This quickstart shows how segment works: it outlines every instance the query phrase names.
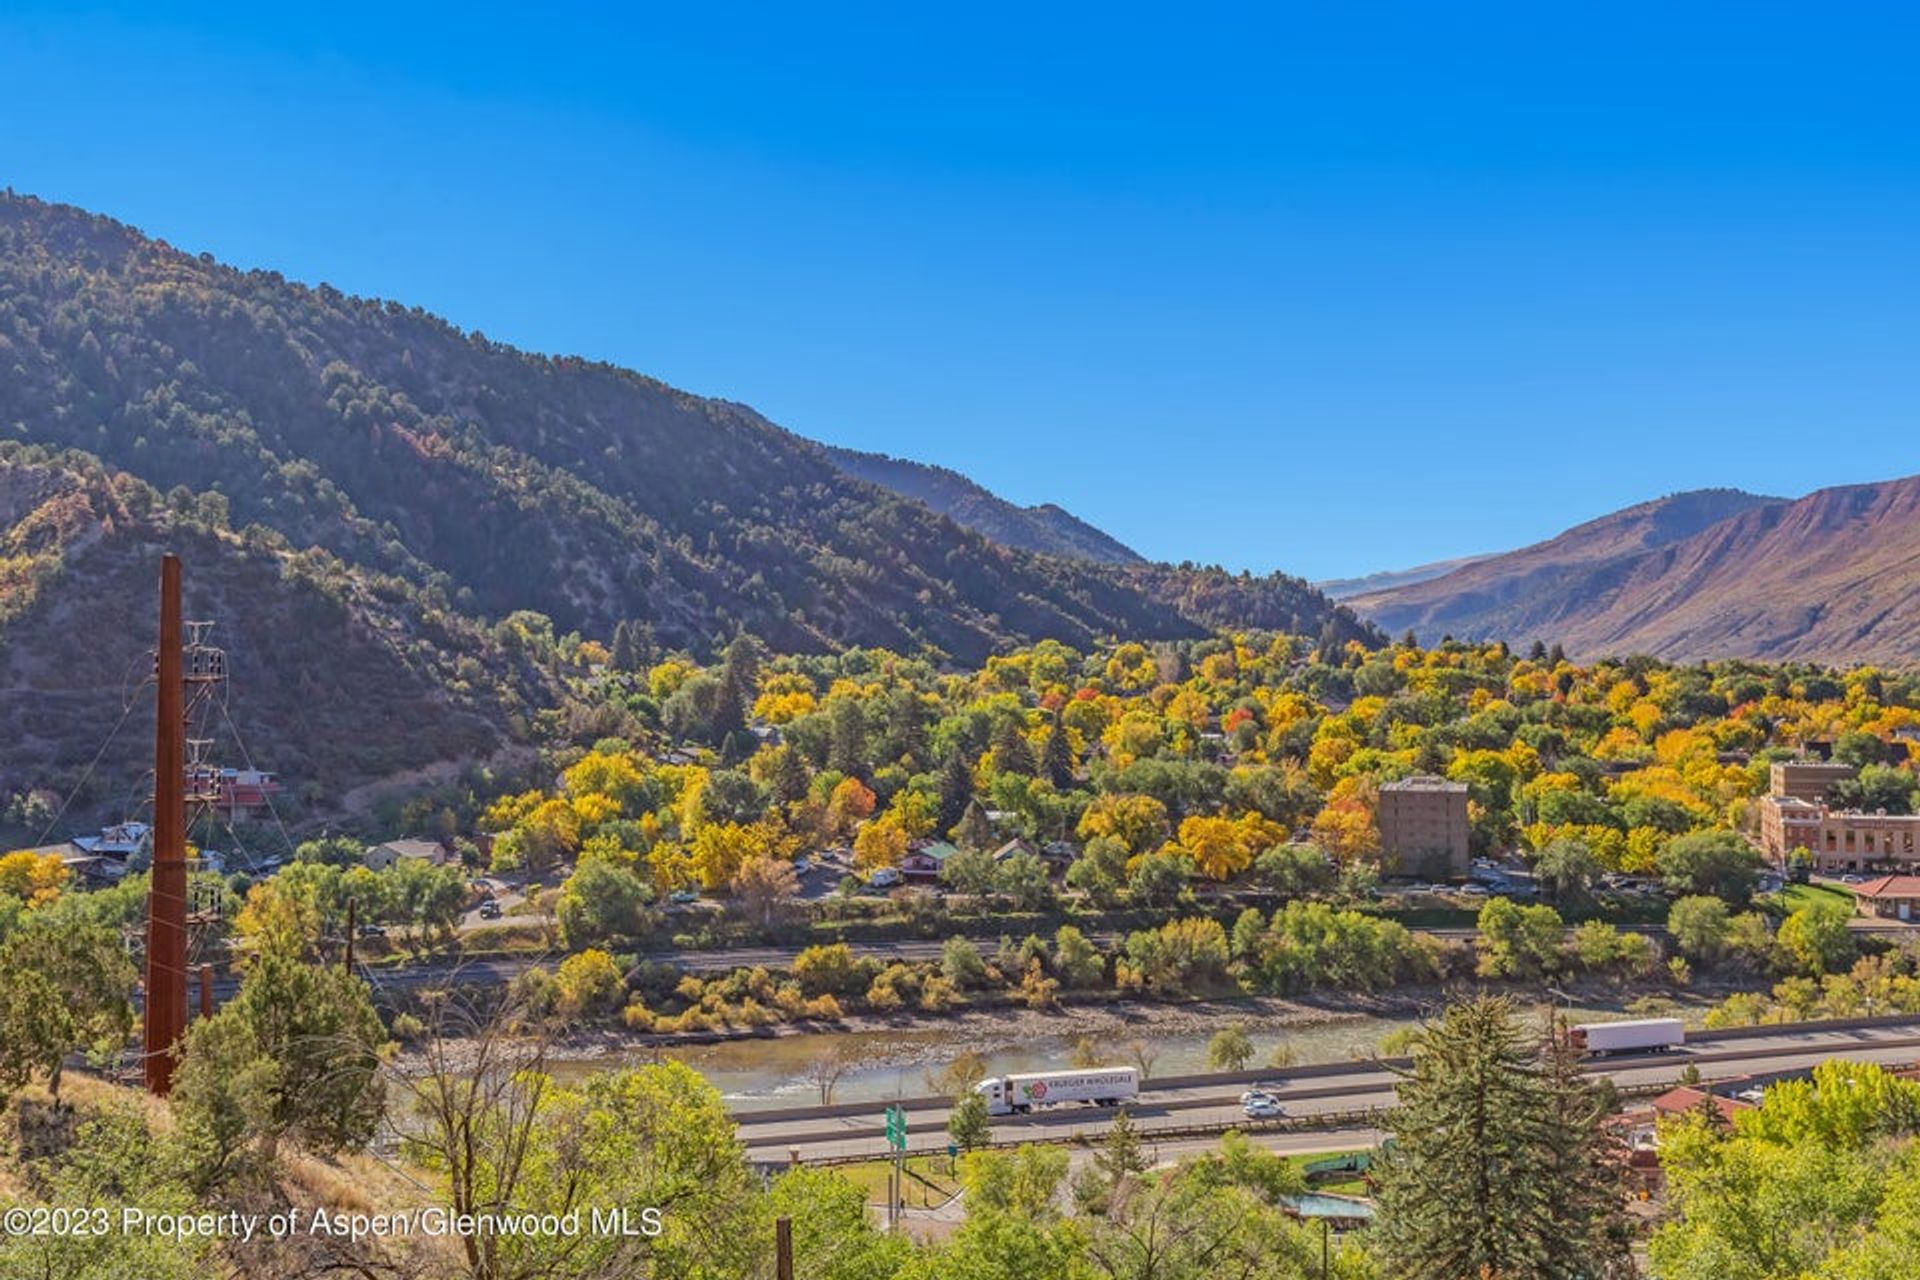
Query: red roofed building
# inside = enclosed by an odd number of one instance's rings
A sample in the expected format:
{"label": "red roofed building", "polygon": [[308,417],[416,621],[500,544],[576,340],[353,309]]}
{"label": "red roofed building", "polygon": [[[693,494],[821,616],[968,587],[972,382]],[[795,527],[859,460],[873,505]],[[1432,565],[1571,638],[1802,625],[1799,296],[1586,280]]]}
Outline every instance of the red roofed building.
{"label": "red roofed building", "polygon": [[1920,919],[1920,875],[1888,875],[1853,886],[1859,911],[1863,914],[1906,921]]}
{"label": "red roofed building", "polygon": [[1656,1116],[1663,1118],[1675,1117],[1698,1111],[1704,1102],[1709,1099],[1724,1121],[1730,1124],[1737,1113],[1752,1109],[1754,1104],[1743,1099],[1723,1096],[1690,1086],[1678,1086],[1653,1099],[1651,1105]]}
{"label": "red roofed building", "polygon": [[[1728,1097],[1690,1086],[1678,1086],[1652,1099],[1645,1106],[1614,1116],[1610,1123],[1624,1143],[1629,1180],[1641,1193],[1643,1198],[1657,1195],[1664,1189],[1664,1176],[1658,1157],[1658,1136],[1661,1122],[1696,1113],[1708,1101],[1724,1123],[1730,1126],[1736,1113],[1752,1109],[1754,1104],[1740,1097]],[[1722,1082],[1722,1088],[1739,1082]]]}

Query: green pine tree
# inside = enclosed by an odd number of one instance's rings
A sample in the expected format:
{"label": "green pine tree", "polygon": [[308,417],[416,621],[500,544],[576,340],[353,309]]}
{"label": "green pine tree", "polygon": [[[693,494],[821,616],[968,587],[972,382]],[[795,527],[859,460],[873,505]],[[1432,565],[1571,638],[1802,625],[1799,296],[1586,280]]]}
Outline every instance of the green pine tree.
{"label": "green pine tree", "polygon": [[972,851],[991,852],[996,840],[996,832],[984,809],[976,799],[970,799],[959,822],[952,828],[952,833],[961,848]]}
{"label": "green pine tree", "polygon": [[1045,774],[1056,788],[1065,789],[1073,784],[1077,764],[1069,736],[1060,712],[1056,709],[1043,748],[1042,763]]}
{"label": "green pine tree", "polygon": [[1412,1280],[1461,1280],[1465,1277],[1537,1280],[1601,1280],[1621,1274],[1620,1186],[1602,1124],[1606,1109],[1566,1048],[1543,1048],[1521,1033],[1506,999],[1482,999],[1454,1006],[1416,1038],[1413,1069],[1402,1073],[1391,1152],[1376,1166],[1379,1213],[1371,1236],[1388,1272]]}
{"label": "green pine tree", "polygon": [[973,774],[971,766],[962,750],[957,747],[949,750],[942,760],[938,777],[939,817],[941,829],[950,831],[959,821],[973,797]]}
{"label": "green pine tree", "polygon": [[982,1095],[970,1090],[957,1099],[949,1118],[948,1131],[953,1143],[965,1152],[985,1144],[992,1139],[991,1122],[986,1101]]}
{"label": "green pine tree", "polygon": [[1101,1149],[1094,1154],[1093,1162],[1105,1179],[1109,1189],[1116,1188],[1127,1178],[1144,1172],[1150,1167],[1138,1130],[1134,1127],[1127,1109],[1123,1107],[1116,1111]]}
{"label": "green pine tree", "polygon": [[1020,718],[1009,715],[998,723],[994,738],[994,757],[996,766],[1003,772],[1032,777],[1038,768]]}

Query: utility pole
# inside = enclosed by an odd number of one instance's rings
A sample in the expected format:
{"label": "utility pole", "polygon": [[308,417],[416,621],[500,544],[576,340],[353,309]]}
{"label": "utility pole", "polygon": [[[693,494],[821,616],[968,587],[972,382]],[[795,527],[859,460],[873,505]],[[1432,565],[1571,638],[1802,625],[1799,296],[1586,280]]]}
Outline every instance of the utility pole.
{"label": "utility pole", "polygon": [[153,847],[147,927],[143,1044],[144,1082],[149,1092],[160,1096],[170,1092],[176,1061],[176,1044],[186,1027],[186,1002],[185,723],[180,560],[170,552],[162,559],[159,641],[157,653]]}
{"label": "utility pole", "polygon": [[350,976],[354,970],[354,947],[356,931],[357,905],[357,898],[350,896],[347,903],[346,934],[344,950],[344,971]]}
{"label": "utility pole", "polygon": [[792,1245],[791,1219],[787,1217],[778,1217],[775,1222],[776,1236],[776,1280],[794,1280],[794,1265]]}
{"label": "utility pole", "polygon": [[201,1019],[211,1018],[214,1011],[213,986],[213,975],[212,964],[203,963],[199,967],[198,976],[199,1010]]}

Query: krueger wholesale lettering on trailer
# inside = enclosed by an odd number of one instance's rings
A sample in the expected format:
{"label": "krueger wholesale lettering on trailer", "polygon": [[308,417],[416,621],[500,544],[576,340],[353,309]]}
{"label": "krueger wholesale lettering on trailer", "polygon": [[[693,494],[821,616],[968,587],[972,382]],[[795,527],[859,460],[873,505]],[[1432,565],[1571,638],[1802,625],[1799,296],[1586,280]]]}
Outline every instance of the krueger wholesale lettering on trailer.
{"label": "krueger wholesale lettering on trailer", "polygon": [[1019,1074],[989,1078],[976,1086],[976,1091],[986,1098],[989,1115],[1005,1115],[1029,1111],[1034,1108],[1062,1103],[1077,1102],[1101,1106],[1113,1106],[1136,1097],[1139,1091],[1139,1073],[1134,1067],[1102,1067],[1077,1070]]}

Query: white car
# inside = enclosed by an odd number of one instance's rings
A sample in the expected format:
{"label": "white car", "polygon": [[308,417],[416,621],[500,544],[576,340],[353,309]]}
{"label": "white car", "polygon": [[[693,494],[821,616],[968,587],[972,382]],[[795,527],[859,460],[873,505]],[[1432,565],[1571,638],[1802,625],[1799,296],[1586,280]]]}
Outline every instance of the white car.
{"label": "white car", "polygon": [[1250,1118],[1270,1118],[1282,1116],[1284,1112],[1279,1100],[1271,1094],[1255,1091],[1242,1095],[1241,1102],[1243,1113]]}
{"label": "white car", "polygon": [[868,885],[878,888],[886,888],[896,886],[902,883],[904,878],[899,869],[883,867],[874,871],[869,878]]}

